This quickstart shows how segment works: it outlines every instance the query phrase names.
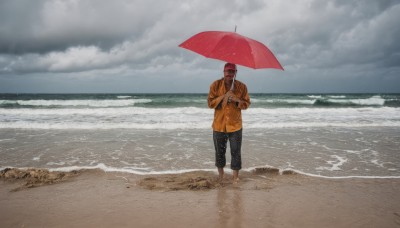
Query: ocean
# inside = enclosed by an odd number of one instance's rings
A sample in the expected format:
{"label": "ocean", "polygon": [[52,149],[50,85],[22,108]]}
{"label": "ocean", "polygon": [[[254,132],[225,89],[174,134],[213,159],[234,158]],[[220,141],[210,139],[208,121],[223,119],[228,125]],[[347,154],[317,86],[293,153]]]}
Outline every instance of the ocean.
{"label": "ocean", "polygon": [[[211,123],[213,119],[213,111],[207,107],[207,94],[0,94],[0,170],[7,167],[26,168],[31,167],[65,171],[76,169],[102,169],[106,171],[117,171],[142,174],[180,173],[197,170],[215,170]],[[373,178],[400,177],[400,94],[250,94],[252,104],[249,109],[243,111],[243,134],[242,157],[244,170],[251,170],[257,167],[274,167],[283,170],[293,170],[307,175],[331,178],[347,178],[352,177]],[[228,147],[227,156],[227,171],[229,171],[230,156]]]}

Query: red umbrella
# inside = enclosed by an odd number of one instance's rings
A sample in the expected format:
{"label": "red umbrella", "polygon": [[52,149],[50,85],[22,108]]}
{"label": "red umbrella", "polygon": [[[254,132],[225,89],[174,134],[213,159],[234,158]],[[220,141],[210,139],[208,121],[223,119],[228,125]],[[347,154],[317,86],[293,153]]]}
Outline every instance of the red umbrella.
{"label": "red umbrella", "polygon": [[244,36],[240,35],[235,32],[211,31],[207,31],[196,34],[178,46],[193,51],[206,57],[220,60],[256,69],[265,68],[274,68],[283,70],[283,68],[274,55],[265,45],[257,41]]}

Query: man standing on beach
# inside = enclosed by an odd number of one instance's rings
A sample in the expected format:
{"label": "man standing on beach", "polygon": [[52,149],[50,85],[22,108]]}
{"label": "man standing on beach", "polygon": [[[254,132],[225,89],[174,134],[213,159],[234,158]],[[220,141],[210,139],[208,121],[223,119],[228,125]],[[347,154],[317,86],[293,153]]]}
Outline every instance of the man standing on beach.
{"label": "man standing on beach", "polygon": [[242,132],[242,121],[241,110],[247,109],[250,104],[250,98],[245,84],[234,79],[236,75],[237,71],[236,65],[231,63],[226,63],[224,67],[224,78],[215,81],[211,84],[208,96],[208,107],[214,109],[214,120],[212,125],[213,131],[213,139],[216,153],[215,154],[215,165],[217,166],[220,180],[222,180],[224,175],[224,168],[226,164],[226,157],[225,157],[228,139],[229,139],[231,152],[231,168],[233,171],[233,182],[236,183],[239,181],[238,175],[241,168],[241,154]]}

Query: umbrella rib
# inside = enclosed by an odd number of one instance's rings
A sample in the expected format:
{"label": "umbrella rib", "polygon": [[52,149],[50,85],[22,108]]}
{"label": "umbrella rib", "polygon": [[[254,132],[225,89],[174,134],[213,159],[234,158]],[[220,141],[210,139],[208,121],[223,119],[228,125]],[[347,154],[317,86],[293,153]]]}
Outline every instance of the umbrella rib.
{"label": "umbrella rib", "polygon": [[[246,42],[246,44],[251,51],[252,57],[253,55],[252,63],[252,67],[250,68],[256,69],[256,61],[255,61],[253,53],[254,53],[253,50],[252,46],[250,46],[249,42]],[[248,40],[248,38],[244,38],[247,40]]]}
{"label": "umbrella rib", "polygon": [[[224,34],[218,41],[214,46],[209,52],[207,55],[204,55],[205,57],[218,59],[222,61],[229,62],[221,58],[217,57],[211,55],[217,48],[219,44],[223,44],[224,42],[225,37],[229,37],[228,34]],[[245,42],[245,46],[246,45],[252,53],[253,51],[251,47],[248,42]],[[252,64],[252,66],[247,66],[254,69],[256,69],[255,64],[253,59]],[[241,62],[231,61],[232,63],[239,64],[239,66]],[[251,39],[244,37],[243,37],[247,41]]]}

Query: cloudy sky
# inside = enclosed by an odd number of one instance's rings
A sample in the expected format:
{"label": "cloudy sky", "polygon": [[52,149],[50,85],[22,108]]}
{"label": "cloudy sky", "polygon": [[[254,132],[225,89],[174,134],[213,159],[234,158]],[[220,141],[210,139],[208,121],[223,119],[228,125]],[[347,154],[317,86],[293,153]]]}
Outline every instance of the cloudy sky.
{"label": "cloudy sky", "polygon": [[180,43],[198,32],[212,30],[233,31],[236,24],[238,33],[260,41],[269,47],[284,67],[285,71],[270,69],[255,70],[239,66],[238,79],[246,83],[251,93],[297,93],[368,92],[373,93],[400,92],[400,0],[300,0],[287,1],[275,0],[173,0],[169,1],[151,0],[0,0],[0,93],[14,92],[53,93],[167,93],[171,92],[194,93],[206,93],[212,81],[221,77],[224,62],[207,58],[178,47]]}

